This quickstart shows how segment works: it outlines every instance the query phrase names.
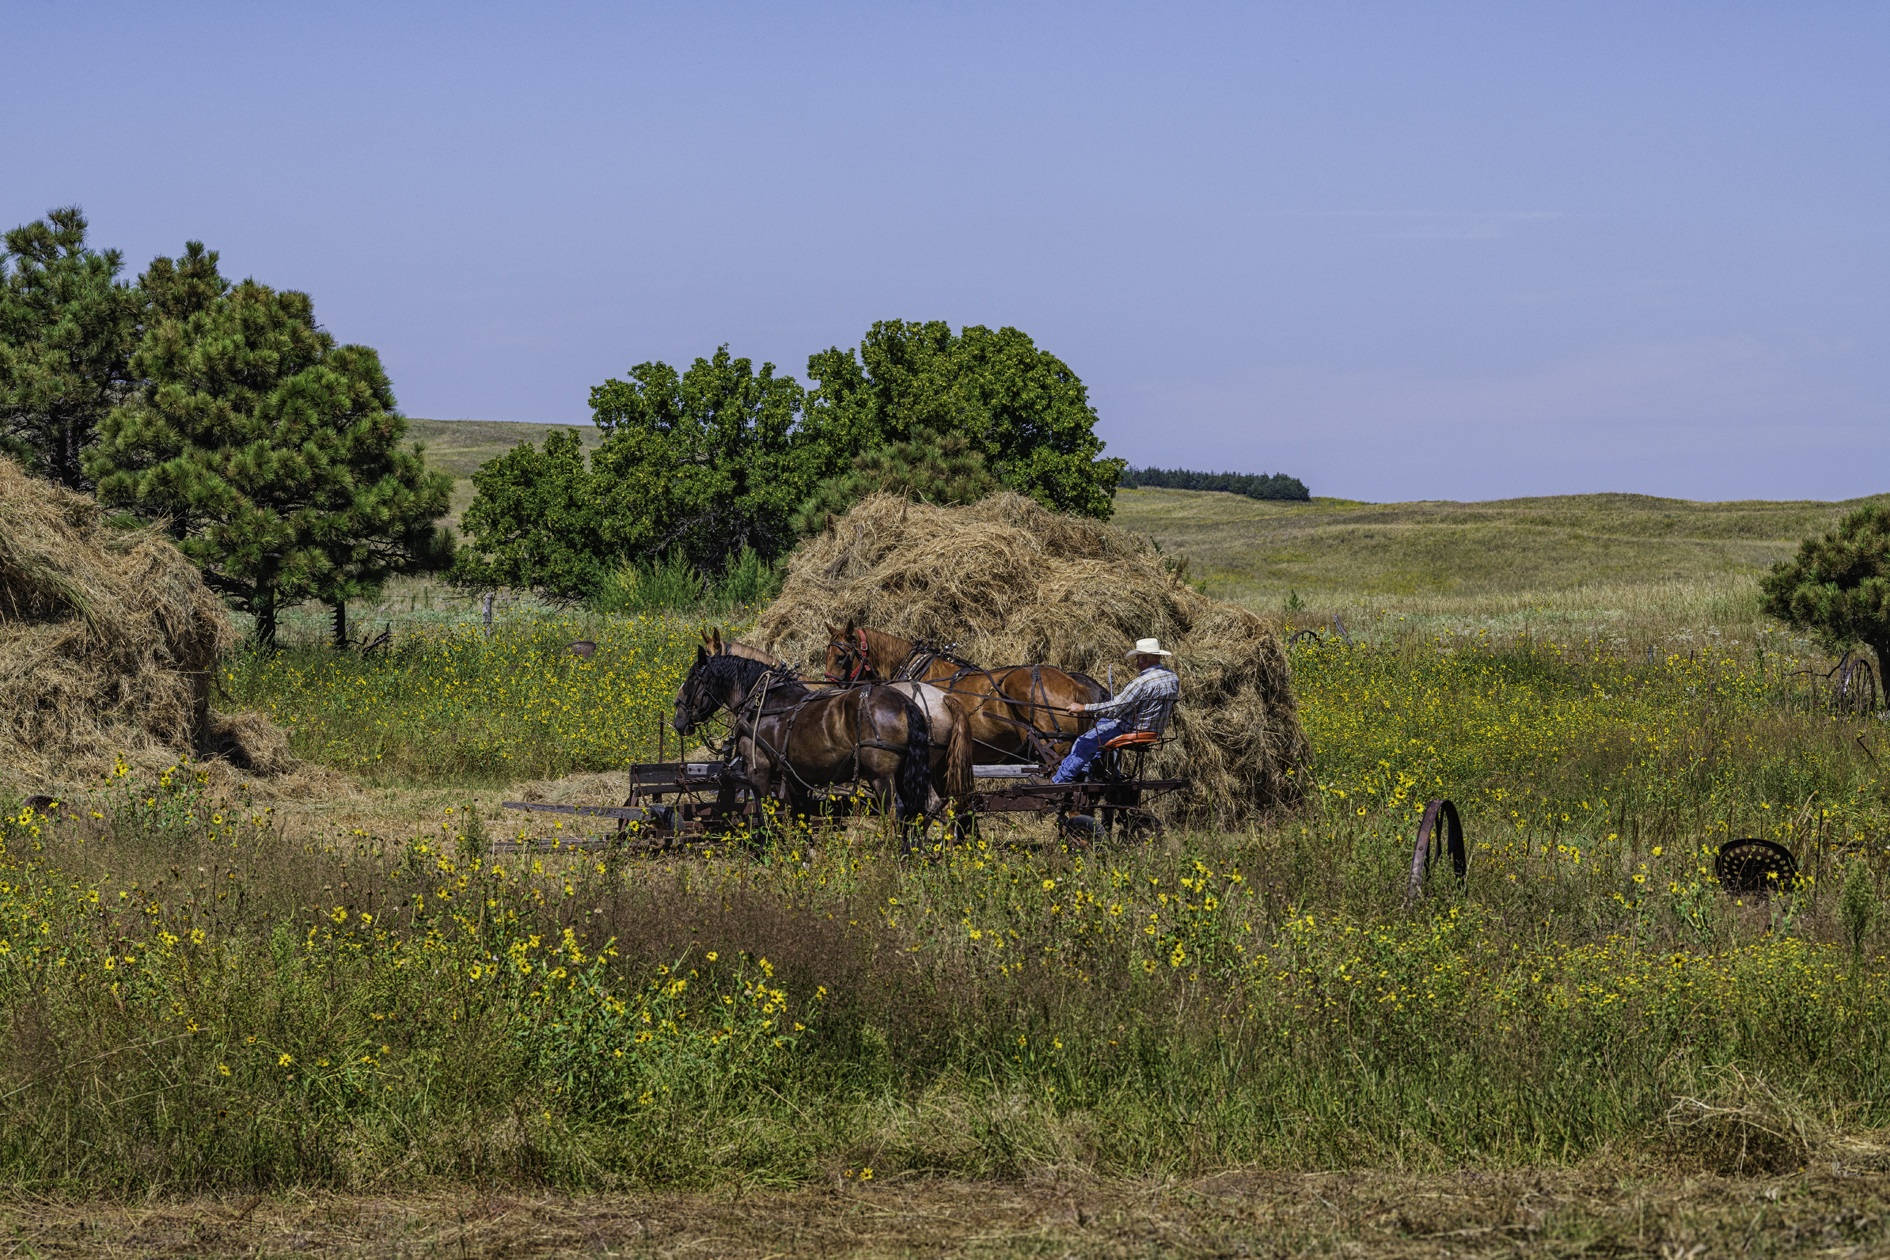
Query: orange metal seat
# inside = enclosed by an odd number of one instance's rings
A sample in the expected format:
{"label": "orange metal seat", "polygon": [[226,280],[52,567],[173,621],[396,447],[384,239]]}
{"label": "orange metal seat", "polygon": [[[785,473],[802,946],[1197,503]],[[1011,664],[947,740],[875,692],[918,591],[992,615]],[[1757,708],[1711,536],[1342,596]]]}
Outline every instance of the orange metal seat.
{"label": "orange metal seat", "polygon": [[1143,747],[1155,744],[1160,740],[1159,733],[1152,731],[1134,731],[1110,739],[1102,746],[1106,749],[1113,749]]}

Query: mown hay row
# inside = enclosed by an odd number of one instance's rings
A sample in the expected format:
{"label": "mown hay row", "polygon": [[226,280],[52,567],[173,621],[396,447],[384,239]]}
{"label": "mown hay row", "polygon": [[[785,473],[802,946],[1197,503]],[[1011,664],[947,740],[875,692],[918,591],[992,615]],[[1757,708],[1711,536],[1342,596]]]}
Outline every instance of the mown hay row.
{"label": "mown hay row", "polygon": [[828,623],[856,622],[910,639],[957,645],[956,653],[985,666],[1043,663],[1105,679],[1112,665],[1118,688],[1133,671],[1122,655],[1138,637],[1159,636],[1174,652],[1183,697],[1170,728],[1175,737],[1150,764],[1153,774],[1186,774],[1193,782],[1178,811],[1191,820],[1227,824],[1299,799],[1311,751],[1298,719],[1285,652],[1273,630],[1255,614],[1193,591],[1148,541],[1100,522],[1051,513],[1029,499],[1007,492],[966,508],[938,508],[880,494],[862,501],[795,552],[781,596],[763,612],[754,635],[763,647],[804,668],[815,668],[825,656]]}
{"label": "mown hay row", "polygon": [[0,770],[19,783],[70,781],[110,766],[118,755],[152,766],[190,754],[222,754],[240,768],[268,775],[293,768],[284,734],[261,715],[211,713],[210,690],[219,656],[236,642],[226,611],[187,558],[157,530],[113,528],[94,500],[31,477],[12,461],[0,459],[0,692]]}

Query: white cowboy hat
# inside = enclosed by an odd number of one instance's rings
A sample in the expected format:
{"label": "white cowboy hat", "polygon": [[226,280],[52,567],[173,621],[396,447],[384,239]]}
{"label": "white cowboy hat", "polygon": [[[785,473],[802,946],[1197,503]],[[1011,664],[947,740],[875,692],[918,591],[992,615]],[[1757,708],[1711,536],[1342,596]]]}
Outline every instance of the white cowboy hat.
{"label": "white cowboy hat", "polygon": [[1125,653],[1125,657],[1132,658],[1141,655],[1172,656],[1172,653],[1161,648],[1158,638],[1145,638],[1137,641],[1133,649]]}

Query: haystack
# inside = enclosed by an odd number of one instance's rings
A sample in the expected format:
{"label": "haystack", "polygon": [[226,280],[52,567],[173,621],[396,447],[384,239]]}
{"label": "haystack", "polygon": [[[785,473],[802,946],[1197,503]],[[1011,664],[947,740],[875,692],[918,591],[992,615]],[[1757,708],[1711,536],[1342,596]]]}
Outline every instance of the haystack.
{"label": "haystack", "polygon": [[187,756],[222,756],[238,768],[266,775],[294,768],[283,733],[259,714],[218,715],[208,705],[218,657],[236,641],[227,614],[190,561],[156,530],[111,528],[96,501],[29,476],[16,463],[0,458],[0,690],[0,774],[19,785],[71,781],[107,768],[118,755],[151,768]]}
{"label": "haystack", "polygon": [[1133,673],[1123,654],[1137,638],[1155,635],[1174,650],[1182,698],[1169,728],[1173,738],[1150,763],[1151,773],[1187,775],[1193,786],[1178,802],[1178,814],[1199,822],[1230,823],[1299,799],[1311,752],[1298,718],[1285,653],[1270,626],[1245,609],[1208,598],[1191,588],[1149,541],[1097,521],[1054,514],[1028,499],[1008,492],[969,507],[940,509],[881,494],[864,500],[795,552],[781,596],[763,612],[753,636],[764,648],[809,669],[824,659],[828,623],[856,622],[914,640],[956,645],[956,654],[986,666],[1043,663],[1105,679],[1112,667],[1118,689]]}

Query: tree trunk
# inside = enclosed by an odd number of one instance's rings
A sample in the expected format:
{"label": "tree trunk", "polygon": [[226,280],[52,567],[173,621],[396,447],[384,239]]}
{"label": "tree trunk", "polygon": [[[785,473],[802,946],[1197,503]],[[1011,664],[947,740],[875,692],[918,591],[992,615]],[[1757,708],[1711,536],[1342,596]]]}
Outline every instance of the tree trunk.
{"label": "tree trunk", "polygon": [[66,488],[76,490],[80,488],[76,464],[75,439],[71,422],[55,420],[54,448],[50,462],[53,479]]}
{"label": "tree trunk", "polygon": [[253,604],[255,619],[255,643],[263,649],[273,649],[276,643],[277,631],[277,606],[273,589],[267,586],[258,587]]}
{"label": "tree trunk", "polygon": [[1890,664],[1890,637],[1874,637],[1865,640],[1865,644],[1871,651],[1875,658],[1877,688],[1872,708],[1884,707],[1886,695],[1890,695],[1885,679],[1885,667]]}
{"label": "tree trunk", "polygon": [[345,601],[337,601],[332,605],[333,647],[338,651],[346,651],[349,646],[346,606]]}

